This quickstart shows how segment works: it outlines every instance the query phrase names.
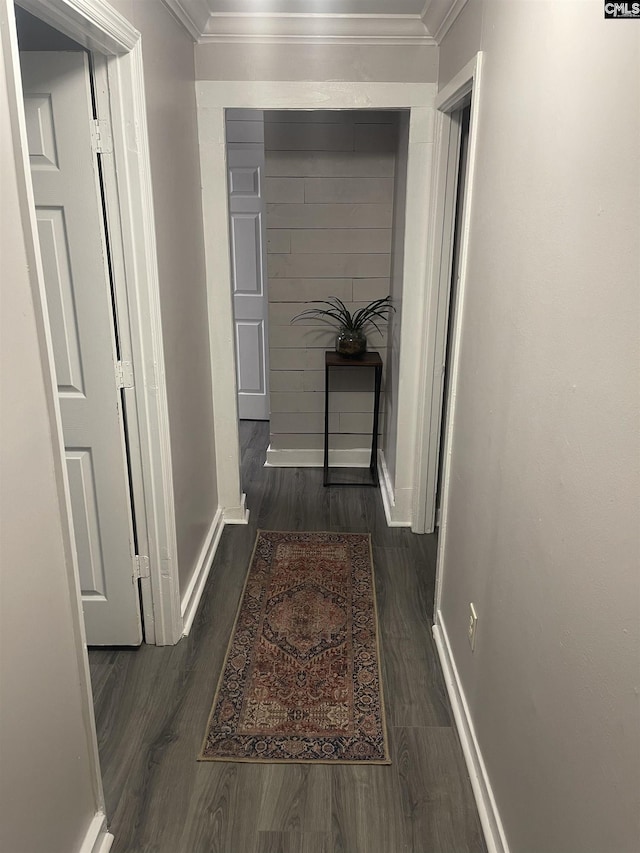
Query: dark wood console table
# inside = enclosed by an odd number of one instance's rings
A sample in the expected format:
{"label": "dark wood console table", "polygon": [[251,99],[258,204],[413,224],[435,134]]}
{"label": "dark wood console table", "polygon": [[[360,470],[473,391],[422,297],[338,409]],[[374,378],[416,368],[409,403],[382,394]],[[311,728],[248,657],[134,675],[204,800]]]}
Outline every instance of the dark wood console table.
{"label": "dark wood console table", "polygon": [[[363,357],[358,359],[346,358],[333,351],[325,351],[325,408],[324,431],[324,486],[335,485],[343,486],[364,485],[374,487],[378,485],[378,471],[377,454],[379,413],[382,370],[383,365],[379,353],[375,352],[366,353]],[[362,483],[350,482],[330,483],[329,478],[329,379],[330,370],[344,367],[359,369],[373,368],[374,372],[374,407],[370,464],[369,469],[371,481]]]}

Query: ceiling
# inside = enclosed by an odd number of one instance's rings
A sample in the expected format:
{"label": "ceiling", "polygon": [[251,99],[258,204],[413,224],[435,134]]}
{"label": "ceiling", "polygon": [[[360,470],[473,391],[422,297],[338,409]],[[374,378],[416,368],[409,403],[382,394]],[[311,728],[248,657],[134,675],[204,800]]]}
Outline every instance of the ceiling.
{"label": "ceiling", "polygon": [[468,0],[363,0],[163,0],[198,42],[294,42],[303,43],[438,44]]}

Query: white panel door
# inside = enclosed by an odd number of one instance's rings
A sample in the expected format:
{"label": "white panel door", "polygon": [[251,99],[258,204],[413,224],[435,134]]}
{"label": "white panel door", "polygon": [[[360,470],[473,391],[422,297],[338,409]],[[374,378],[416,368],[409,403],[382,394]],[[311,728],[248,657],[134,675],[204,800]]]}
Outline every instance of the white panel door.
{"label": "white panel door", "polygon": [[[232,274],[234,293],[235,334],[239,417],[243,419],[269,420],[270,411],[268,381],[268,301],[266,289],[266,248],[264,244],[264,201],[262,192],[264,168],[264,146],[260,144],[240,144],[228,143],[229,197]],[[227,126],[230,132],[238,122],[230,121]]]}
{"label": "white panel door", "polygon": [[87,638],[89,645],[138,645],[142,639],[139,597],[134,571],[134,546],[121,395],[116,377],[116,341],[97,159],[93,144],[93,118],[88,60],[84,52],[26,52],[21,54],[27,134],[59,399],[61,412]]}

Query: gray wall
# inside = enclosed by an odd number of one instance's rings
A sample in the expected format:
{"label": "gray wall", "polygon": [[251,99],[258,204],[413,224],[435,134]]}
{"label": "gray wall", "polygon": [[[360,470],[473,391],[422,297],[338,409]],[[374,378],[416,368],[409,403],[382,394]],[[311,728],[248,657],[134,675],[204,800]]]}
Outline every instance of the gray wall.
{"label": "gray wall", "polygon": [[248,44],[200,44],[195,47],[197,80],[259,80],[282,81],[288,80],[422,82],[437,82],[438,51],[436,47],[419,45],[372,45]]}
{"label": "gray wall", "polygon": [[204,250],[194,80],[194,47],[191,39],[162,3],[145,0],[113,0],[113,4],[142,34],[142,40],[160,284],[161,305],[169,407],[180,578],[181,589],[185,588],[192,574],[195,562],[217,507],[212,401],[204,260]]}
{"label": "gray wall", "polygon": [[468,62],[472,59],[480,48],[483,14],[485,5],[484,0],[468,0],[462,11],[440,45],[439,58],[438,83],[440,89]]}
{"label": "gray wall", "polygon": [[[55,472],[63,467],[59,448],[52,445],[52,390],[42,361],[29,271],[34,269],[33,258],[25,249],[23,219],[28,214],[18,206],[17,175],[11,139],[4,64],[0,72],[0,150],[2,287],[0,294],[0,355],[3,366],[0,389],[0,572],[0,849],[12,853],[69,853],[78,850],[99,804],[94,786],[88,725],[89,697],[84,673],[79,608],[68,547],[64,537]],[[6,34],[6,12],[0,9],[1,30]],[[3,55],[9,56],[3,35]]]}
{"label": "gray wall", "polygon": [[[638,367],[640,188],[640,77],[637,21],[604,22],[602,3],[484,2],[482,30],[478,25],[478,0],[472,0],[441,46],[442,85],[480,48],[484,53],[483,80],[459,379],[457,383],[442,611],[479,742],[513,853],[630,853],[639,849],[640,735],[640,607]],[[470,600],[479,614],[476,652],[471,654],[466,635]]]}
{"label": "gray wall", "polygon": [[[271,446],[273,450],[319,449],[323,446],[324,376],[324,351],[335,346],[335,331],[318,321],[310,320],[290,325],[292,317],[309,307],[304,301],[340,297],[352,311],[388,293],[392,234],[393,179],[397,140],[397,115],[389,112],[265,111],[265,134],[269,315],[271,415]],[[330,429],[342,434],[331,438],[332,449],[367,448],[370,444],[372,416],[372,376],[357,371],[336,375],[332,385]],[[383,336],[372,329],[368,348],[386,354],[386,331],[382,325]]]}

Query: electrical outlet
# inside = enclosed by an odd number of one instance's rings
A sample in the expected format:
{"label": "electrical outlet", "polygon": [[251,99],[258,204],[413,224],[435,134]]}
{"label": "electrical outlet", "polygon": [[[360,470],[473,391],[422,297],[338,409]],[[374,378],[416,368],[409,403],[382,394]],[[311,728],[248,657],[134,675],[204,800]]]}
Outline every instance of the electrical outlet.
{"label": "electrical outlet", "polygon": [[470,611],[468,629],[468,637],[472,652],[475,651],[476,635],[478,617],[473,603],[470,603]]}

